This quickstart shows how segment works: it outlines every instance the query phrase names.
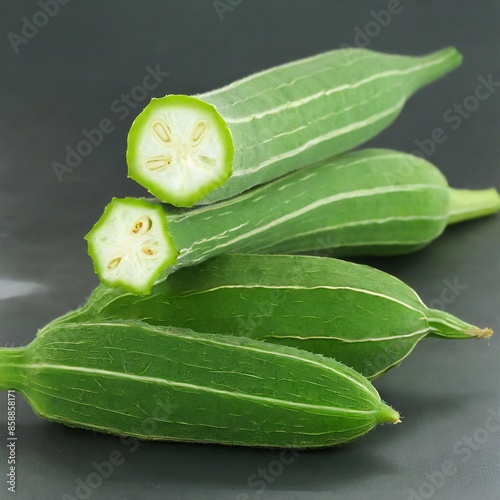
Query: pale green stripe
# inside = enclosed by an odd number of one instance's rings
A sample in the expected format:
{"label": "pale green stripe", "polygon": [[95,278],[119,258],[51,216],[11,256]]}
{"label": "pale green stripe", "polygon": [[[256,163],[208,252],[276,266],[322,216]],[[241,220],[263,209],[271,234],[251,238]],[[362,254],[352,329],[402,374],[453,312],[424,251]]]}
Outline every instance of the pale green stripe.
{"label": "pale green stripe", "polygon": [[407,75],[438,64],[448,59],[448,55],[437,60],[432,61],[403,70],[391,70],[374,74],[367,78],[358,81],[352,84],[345,84],[318,92],[295,101],[291,101],[279,106],[272,108],[260,113],[257,113],[237,118],[225,118],[226,123],[244,123],[255,119],[259,119],[271,114],[275,114],[288,109],[302,106],[312,101],[341,91],[354,89],[376,80],[390,76],[403,75]]}
{"label": "pale green stripe", "polygon": [[353,227],[371,224],[384,224],[389,222],[400,221],[434,220],[445,220],[449,217],[447,216],[394,216],[381,219],[368,219],[345,223],[331,226],[323,227],[322,228],[306,232],[294,234],[292,238],[288,237],[284,239],[278,240],[264,247],[260,247],[259,252],[260,253],[267,248],[274,247],[291,239],[296,239],[300,237],[316,234],[317,235],[326,232],[347,227]]}
{"label": "pale green stripe", "polygon": [[266,339],[272,338],[285,339],[310,340],[335,340],[340,341],[344,343],[353,343],[376,342],[407,338],[417,336],[428,333],[433,330],[429,327],[429,328],[422,329],[411,333],[392,336],[385,337],[381,337],[357,339],[351,339],[339,337],[329,336],[313,336],[313,335],[305,337],[296,335],[266,335]]}
{"label": "pale green stripe", "polygon": [[365,119],[331,131],[323,135],[315,137],[307,141],[297,148],[293,149],[281,154],[272,157],[261,163],[255,167],[242,170],[233,171],[232,177],[244,176],[258,171],[272,164],[297,155],[313,146],[342,135],[365,127],[373,124],[382,119],[387,117],[401,109],[406,99],[401,99],[396,105],[381,112],[373,115]]}
{"label": "pale green stripe", "polygon": [[[200,442],[208,444],[219,444],[224,443],[234,445],[248,446],[248,441],[230,439],[224,440],[222,438],[212,439],[201,439],[191,440],[177,436],[159,435],[152,435],[128,432],[119,429],[82,422],[66,418],[61,416],[53,415],[49,419],[71,426],[78,426],[89,429],[96,430],[100,432],[132,437],[138,439],[164,441],[167,440],[181,442],[191,442],[196,443]],[[252,446],[257,446],[267,448],[284,448],[278,445],[261,442],[257,444],[252,444]],[[294,430],[292,435],[308,436],[321,434],[303,432],[298,430]],[[363,429],[360,433],[352,436],[352,440],[365,434],[367,430],[367,425],[359,426],[359,429]],[[309,443],[306,448],[312,448],[317,447],[322,448],[326,447],[324,443],[319,443],[315,445]],[[324,434],[330,434],[335,435],[341,432],[351,431],[349,429],[342,429],[344,430],[325,432]],[[289,430],[280,431],[276,429],[272,434],[281,433],[290,433]],[[174,422],[175,424],[192,426],[194,425],[184,422]],[[331,444],[345,441],[341,437],[330,443]],[[249,429],[248,432],[255,432],[255,429]],[[225,427],[216,427],[219,429],[225,429]],[[247,429],[241,429],[244,433]],[[293,446],[288,447],[293,449]]]}
{"label": "pale green stripe", "polygon": [[110,377],[149,383],[154,383],[187,389],[190,389],[196,392],[207,392],[230,397],[262,403],[270,403],[293,408],[300,408],[308,410],[313,410],[327,411],[336,414],[377,414],[380,410],[356,410],[294,402],[290,401],[255,395],[235,392],[186,383],[173,381],[156,377],[150,377],[124,373],[100,369],[43,363],[21,365],[25,368],[36,370],[57,370],[81,373],[86,373],[92,375],[100,375]]}
{"label": "pale green stripe", "polygon": [[[319,59],[331,56],[333,51],[328,51],[330,52],[316,54],[309,57],[295,60],[254,73],[246,77],[237,80],[225,86],[202,94],[199,94],[195,97],[202,98],[212,96],[217,96],[217,95],[233,89],[242,84],[248,83],[255,79],[280,70],[300,65],[305,65],[311,62],[313,62]],[[343,67],[347,67],[357,61],[373,57],[373,53],[364,54],[364,52],[361,57],[351,59],[347,64],[338,66],[338,68]],[[267,91],[274,91],[275,87],[270,87],[265,90]],[[261,94],[251,95],[250,98],[253,98]],[[238,104],[238,101],[236,101],[230,104]],[[330,66],[328,69],[332,69]]]}
{"label": "pale green stripe", "polygon": [[[193,263],[201,260],[208,254],[214,254],[217,250],[254,236],[278,225],[298,217],[308,212],[329,204],[347,199],[365,197],[385,194],[389,193],[415,191],[423,189],[431,189],[446,190],[447,188],[442,186],[425,184],[414,184],[403,186],[386,186],[360,190],[336,194],[316,201],[295,211],[271,221],[264,225],[242,234],[233,239],[212,248],[202,254],[200,258],[192,260]],[[180,250],[179,255],[179,259],[183,258],[193,252],[193,248],[201,243],[195,241],[192,246]]]}
{"label": "pale green stripe", "polygon": [[[220,338],[214,339],[215,335],[211,335],[210,338],[205,337],[195,337],[191,336],[185,332],[178,334],[170,330],[166,330],[161,328],[156,328],[151,325],[142,325],[143,328],[165,335],[175,336],[184,339],[189,339],[194,341],[217,345],[228,346],[234,348],[269,354],[273,356],[283,357],[297,360],[304,363],[313,365],[334,373],[348,380],[361,388],[371,396],[379,396],[374,388],[368,387],[357,380],[351,377],[346,373],[331,366],[306,358],[284,353],[278,353],[274,351],[272,346],[264,343],[258,348],[237,344]],[[84,323],[90,326],[116,326],[133,328],[137,325],[127,323],[105,322],[98,322],[94,323]],[[77,329],[82,325],[74,324],[69,324],[64,327],[73,327]]]}
{"label": "pale green stripe", "polygon": [[420,314],[423,312],[415,308],[404,302],[384,294],[363,289],[345,286],[330,286],[322,285],[307,287],[308,286],[288,285],[264,285],[256,284],[254,285],[223,285],[209,289],[204,290],[200,290],[184,293],[183,297],[203,294],[222,289],[266,289],[289,290],[316,290],[320,289],[331,290],[347,290],[355,292],[379,297],[396,303]]}

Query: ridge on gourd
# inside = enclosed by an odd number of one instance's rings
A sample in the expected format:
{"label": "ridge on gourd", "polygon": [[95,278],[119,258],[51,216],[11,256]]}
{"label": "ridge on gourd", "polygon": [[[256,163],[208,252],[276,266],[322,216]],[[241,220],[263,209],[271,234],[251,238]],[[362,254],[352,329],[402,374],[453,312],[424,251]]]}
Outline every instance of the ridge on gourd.
{"label": "ridge on gourd", "polygon": [[368,149],[348,153],[298,171],[234,197],[209,206],[183,209],[139,199],[113,199],[100,219],[86,236],[90,255],[101,282],[113,287],[120,286],[139,295],[149,293],[151,287],[179,268],[196,264],[222,253],[296,253],[329,248],[333,256],[374,255],[397,255],[417,250],[437,238],[449,223],[494,213],[500,209],[500,199],[495,189],[475,192],[451,189],[438,169],[425,160],[408,154],[389,150]]}
{"label": "ridge on gourd", "polygon": [[365,49],[353,48],[334,50],[272,68],[239,80],[219,89],[194,96],[174,95],[153,99],[134,121],[129,133],[127,151],[128,175],[163,202],[186,207],[220,201],[310,164],[350,150],[378,134],[396,119],[408,98],[420,88],[451,71],[461,63],[461,55],[450,47],[424,56],[404,56],[379,53]]}
{"label": "ridge on gourd", "polygon": [[305,256],[273,255],[224,255],[212,259],[198,266],[181,269],[165,281],[155,286],[148,297],[138,297],[121,289],[99,286],[82,307],[57,319],[56,323],[108,321],[120,319],[139,320],[155,325],[184,327],[216,333],[245,337],[298,348],[331,357],[349,366],[370,379],[379,376],[398,364],[409,355],[418,342],[429,336],[447,339],[488,338],[493,333],[489,328],[481,329],[469,324],[446,312],[427,308],[414,290],[396,278],[370,267],[330,258]]}
{"label": "ridge on gourd", "polygon": [[[374,387],[360,374],[336,361],[296,349],[242,338],[197,333],[190,330],[157,327],[137,322],[110,322],[54,324],[25,348],[0,348],[0,390],[15,389],[21,391],[37,414],[41,417],[70,426],[123,436],[147,439],[286,448],[309,448],[330,446],[348,442],[366,433],[379,423],[399,423],[399,414],[383,402]],[[141,426],[146,419],[150,424]]]}

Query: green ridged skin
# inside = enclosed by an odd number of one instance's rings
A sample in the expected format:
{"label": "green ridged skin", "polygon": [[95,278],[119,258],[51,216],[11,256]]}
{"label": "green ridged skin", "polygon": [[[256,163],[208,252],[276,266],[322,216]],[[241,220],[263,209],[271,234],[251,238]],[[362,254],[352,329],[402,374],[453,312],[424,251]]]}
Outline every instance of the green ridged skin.
{"label": "green ridged skin", "polygon": [[217,255],[231,253],[296,253],[328,248],[333,256],[368,255],[393,255],[411,252],[428,244],[442,233],[448,223],[496,212],[500,206],[500,200],[495,190],[473,192],[450,189],[440,171],[427,161],[405,153],[379,149],[367,149],[346,154],[291,174],[232,198],[212,205],[188,209],[177,209],[169,205],[151,204],[144,200],[128,199],[115,199],[109,204],[100,220],[86,237],[95,269],[101,281],[109,286],[119,286],[138,294],[148,293],[152,285],[163,280],[176,269],[196,264]]}
{"label": "green ridged skin", "polygon": [[419,341],[429,336],[454,339],[487,338],[493,332],[472,326],[445,312],[427,308],[412,289],[396,278],[370,267],[330,258],[303,256],[226,255],[214,258],[198,266],[181,269],[164,282],[155,286],[148,297],[139,297],[119,289],[101,286],[96,289],[83,307],[60,318],[58,322],[108,321],[118,319],[139,320],[156,325],[169,325],[245,337],[295,347],[334,358],[371,379],[380,375],[401,362],[413,349]]}
{"label": "green ridged skin", "polygon": [[266,447],[293,448],[325,447],[348,442],[366,433],[379,423],[400,421],[398,413],[383,403],[374,387],[361,375],[333,360],[294,349],[241,338],[196,333],[192,331],[158,327],[132,322],[51,325],[26,348],[0,348],[0,389],[15,389],[22,392],[38,415],[49,420],[106,433],[137,438]]}
{"label": "green ridged skin", "polygon": [[404,56],[379,53],[365,49],[349,48],[331,51],[269,69],[234,82],[222,88],[194,96],[172,95],[152,100],[134,122],[128,136],[127,160],[129,176],[144,186],[161,201],[184,207],[215,202],[228,198],[297,169],[350,150],[376,135],[392,123],[401,111],[407,99],[419,89],[460,65],[462,56],[452,47],[423,56]]}

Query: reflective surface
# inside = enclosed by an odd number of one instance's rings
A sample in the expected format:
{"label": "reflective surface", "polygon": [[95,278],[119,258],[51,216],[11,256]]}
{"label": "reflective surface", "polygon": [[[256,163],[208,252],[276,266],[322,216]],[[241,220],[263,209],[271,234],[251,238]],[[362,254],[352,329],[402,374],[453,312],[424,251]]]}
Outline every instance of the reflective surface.
{"label": "reflective surface", "polygon": [[[500,81],[500,7],[489,1],[476,7],[469,2],[361,2],[352,5],[317,1],[299,2],[182,2],[148,1],[139,3],[111,1],[69,2],[44,22],[39,3],[24,1],[4,5],[0,19],[0,104],[0,340],[3,345],[25,345],[45,323],[83,302],[97,282],[82,239],[112,196],[145,195],[142,188],[126,178],[125,153],[127,131],[133,118],[151,97],[170,93],[196,93],[219,86],[256,70],[346,44],[363,44],[380,51],[419,54],[453,44],[464,54],[464,67],[413,97],[395,124],[369,144],[411,151],[419,149],[445,173],[453,187],[500,187],[500,90],[495,82]],[[62,498],[121,499],[149,498],[286,499],[442,498],[447,499],[497,499],[500,488],[500,360],[499,281],[500,216],[452,227],[438,241],[417,254],[390,260],[367,261],[401,278],[420,292],[424,301],[499,332],[489,341],[462,342],[425,340],[403,364],[375,383],[385,400],[401,412],[404,421],[396,427],[379,427],[364,438],[342,448],[294,454],[275,451],[164,443],[123,443],[117,438],[68,428],[38,419],[21,396],[17,395],[17,499]],[[0,398],[1,458],[2,475],[6,473],[7,398],[4,392]],[[485,100],[473,99],[477,88],[485,79],[491,87]],[[23,15],[42,27],[24,27]],[[5,480],[0,485],[0,498],[8,497]],[[89,139],[90,149],[80,142]]]}

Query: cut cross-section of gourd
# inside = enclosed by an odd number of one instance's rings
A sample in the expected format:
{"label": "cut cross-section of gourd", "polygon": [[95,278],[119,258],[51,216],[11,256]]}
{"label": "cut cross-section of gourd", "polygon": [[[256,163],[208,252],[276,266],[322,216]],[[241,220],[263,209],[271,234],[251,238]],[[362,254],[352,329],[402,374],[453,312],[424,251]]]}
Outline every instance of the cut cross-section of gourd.
{"label": "cut cross-section of gourd", "polygon": [[213,106],[193,97],[171,95],[153,100],[147,109],[136,119],[131,130],[127,155],[129,167],[129,176],[146,187],[155,196],[179,206],[190,206],[205,194],[224,183],[232,173],[233,146],[231,135],[226,124]]}
{"label": "cut cross-section of gourd", "polygon": [[159,205],[150,204],[144,201],[129,198],[123,200],[115,199],[106,207],[105,214],[89,233],[86,237],[89,245],[89,253],[93,259],[95,268],[102,281],[111,286],[125,286],[136,293],[145,293],[153,284],[160,271],[176,260],[177,253],[174,244],[167,230],[167,222],[162,209]]}

